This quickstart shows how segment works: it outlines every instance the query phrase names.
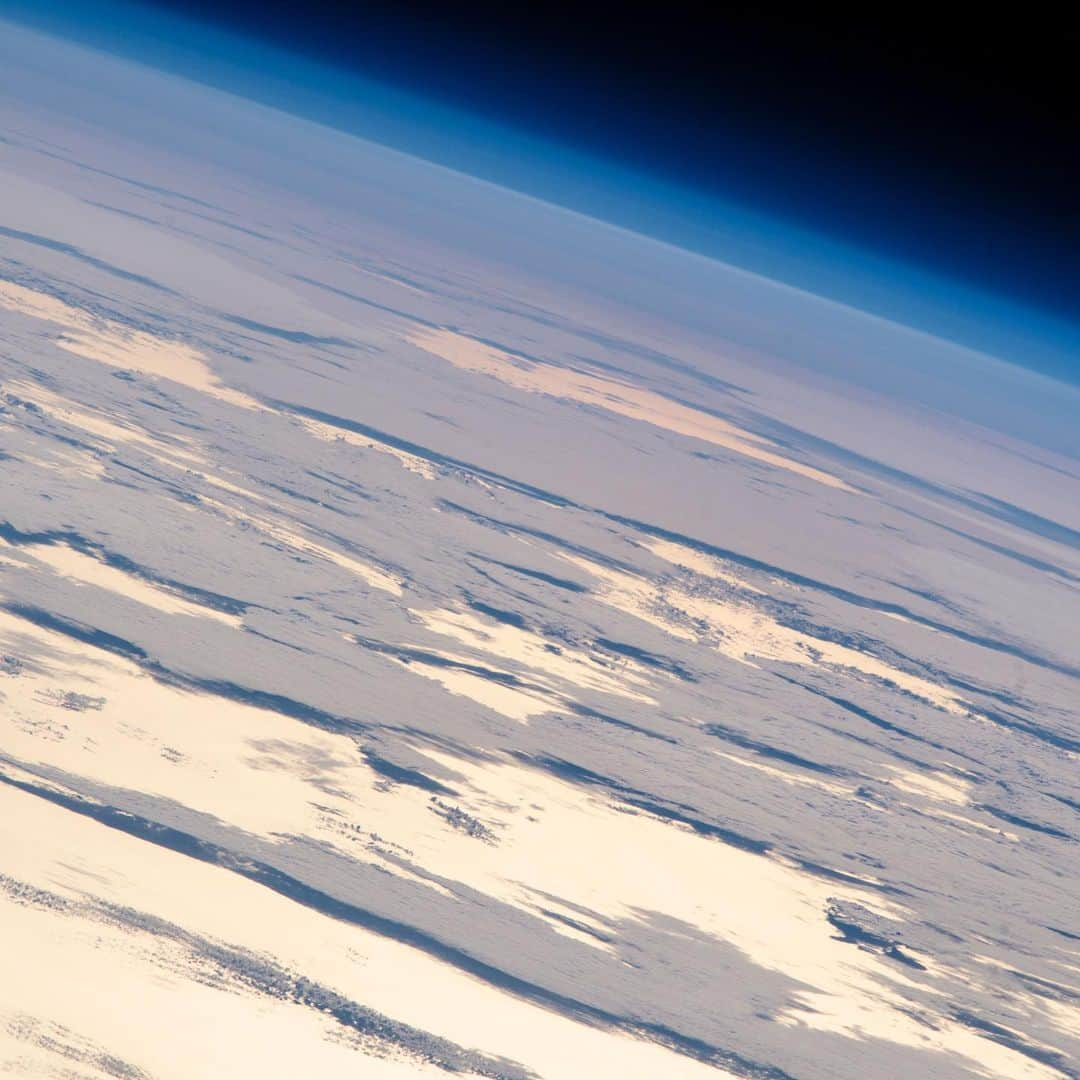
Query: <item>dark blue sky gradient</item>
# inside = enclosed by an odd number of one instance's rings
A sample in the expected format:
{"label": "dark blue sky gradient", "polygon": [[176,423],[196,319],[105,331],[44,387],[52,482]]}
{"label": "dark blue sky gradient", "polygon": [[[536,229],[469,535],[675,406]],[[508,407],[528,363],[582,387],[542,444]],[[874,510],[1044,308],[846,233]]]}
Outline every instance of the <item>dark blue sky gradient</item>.
{"label": "dark blue sky gradient", "polygon": [[[510,40],[506,56],[520,60],[525,74],[491,62],[501,43],[494,31],[483,41],[450,27],[369,20],[365,47],[333,47],[327,34],[345,25],[331,8],[312,6],[313,28],[290,35],[280,6],[264,4],[260,37],[211,27],[158,7],[70,0],[64,4],[0,0],[0,13],[358,134],[478,176],[920,328],[1069,381],[1080,382],[1080,335],[1076,315],[1075,212],[1058,198],[1054,171],[1040,201],[1016,185],[1014,162],[995,173],[987,154],[1015,155],[1020,148],[987,144],[998,129],[972,130],[970,157],[936,162],[903,137],[852,144],[862,119],[850,109],[833,122],[823,110],[846,89],[840,81],[798,107],[800,71],[751,74],[753,55],[734,64],[735,72],[707,86],[692,72],[675,90],[714,95],[701,109],[679,110],[680,94],[650,90],[646,71],[637,86],[613,63],[604,98],[604,72],[588,74],[573,51],[552,62]],[[1053,165],[1053,117],[1043,116],[1031,174]],[[220,11],[242,27],[249,7],[225,4]],[[790,79],[792,88],[761,91],[762,78]],[[775,94],[795,96],[781,117]],[[273,43],[288,39],[296,47],[288,52]],[[287,5],[293,25],[303,16]],[[732,58],[719,48],[716,63]],[[664,72],[662,51],[654,77]]]}

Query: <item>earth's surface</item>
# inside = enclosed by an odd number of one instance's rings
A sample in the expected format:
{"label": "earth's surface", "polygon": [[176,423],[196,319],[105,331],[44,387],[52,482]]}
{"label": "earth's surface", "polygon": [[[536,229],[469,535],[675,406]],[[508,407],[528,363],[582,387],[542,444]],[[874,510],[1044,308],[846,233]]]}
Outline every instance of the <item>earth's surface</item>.
{"label": "earth's surface", "polygon": [[825,1078],[1075,1077],[1080,1041],[1080,905],[1077,898],[1078,467],[1067,424],[1077,391],[926,335],[199,86],[4,25],[0,30],[0,1073],[68,1077],[394,1077],[410,1075]]}

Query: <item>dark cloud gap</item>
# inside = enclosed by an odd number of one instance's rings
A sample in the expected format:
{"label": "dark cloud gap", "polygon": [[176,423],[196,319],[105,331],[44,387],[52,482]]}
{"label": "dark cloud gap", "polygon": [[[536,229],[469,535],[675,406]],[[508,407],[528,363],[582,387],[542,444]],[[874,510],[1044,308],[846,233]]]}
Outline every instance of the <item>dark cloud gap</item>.
{"label": "dark cloud gap", "polygon": [[727,1067],[750,1080],[795,1080],[778,1066],[763,1064],[660,1024],[620,1015],[527,980],[495,966],[411,924],[379,914],[336,897],[266,863],[234,853],[217,844],[184,831],[98,801],[0,773],[0,782],[115,830],[197,860],[233,872],[317,912],[418,949],[498,989],[578,1021],[653,1041],[694,1059]]}

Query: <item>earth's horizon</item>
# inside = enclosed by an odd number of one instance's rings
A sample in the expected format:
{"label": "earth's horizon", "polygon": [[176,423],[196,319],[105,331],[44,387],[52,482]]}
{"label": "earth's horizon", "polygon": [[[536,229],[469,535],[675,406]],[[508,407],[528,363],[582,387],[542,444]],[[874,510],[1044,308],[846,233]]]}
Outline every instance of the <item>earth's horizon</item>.
{"label": "earth's horizon", "polygon": [[1078,388],[974,350],[171,75],[0,22],[0,932],[9,977],[0,982],[0,1074],[150,1078],[353,1076],[876,1078],[1079,1077],[1077,708],[1080,542]]}

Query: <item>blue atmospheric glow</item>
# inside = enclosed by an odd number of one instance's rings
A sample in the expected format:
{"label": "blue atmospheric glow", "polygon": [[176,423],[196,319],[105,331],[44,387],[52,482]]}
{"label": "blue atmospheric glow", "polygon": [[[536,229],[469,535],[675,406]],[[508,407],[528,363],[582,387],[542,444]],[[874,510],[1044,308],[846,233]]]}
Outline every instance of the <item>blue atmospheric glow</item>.
{"label": "blue atmospheric glow", "polygon": [[[383,144],[534,197],[642,233],[1066,381],[1080,383],[1080,326],[912,265],[905,265],[770,216],[647,177],[367,79],[321,66],[294,55],[149,8],[118,2],[28,3],[24,0],[0,0],[0,14],[64,37],[89,44]],[[881,373],[883,386],[892,383],[890,372]]]}

